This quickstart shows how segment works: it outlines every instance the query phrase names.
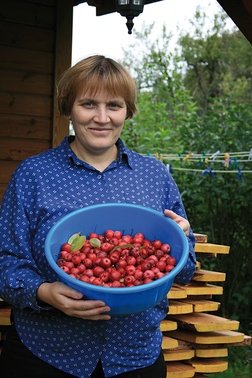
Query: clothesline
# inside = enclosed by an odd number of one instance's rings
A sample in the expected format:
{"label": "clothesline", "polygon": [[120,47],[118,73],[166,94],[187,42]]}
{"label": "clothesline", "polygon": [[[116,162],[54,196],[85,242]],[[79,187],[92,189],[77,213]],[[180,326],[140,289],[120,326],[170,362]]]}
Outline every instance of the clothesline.
{"label": "clothesline", "polygon": [[162,161],[164,160],[168,161],[180,161],[185,163],[190,161],[193,162],[198,162],[202,163],[203,162],[207,164],[210,163],[223,163],[228,167],[230,163],[234,162],[235,164],[242,163],[252,162],[252,147],[250,151],[236,152],[231,152],[221,153],[219,150],[214,153],[204,153],[204,152],[200,154],[191,152],[187,154],[183,154],[179,153],[175,154],[169,154],[158,152],[154,154],[147,153],[147,155],[155,157]]}

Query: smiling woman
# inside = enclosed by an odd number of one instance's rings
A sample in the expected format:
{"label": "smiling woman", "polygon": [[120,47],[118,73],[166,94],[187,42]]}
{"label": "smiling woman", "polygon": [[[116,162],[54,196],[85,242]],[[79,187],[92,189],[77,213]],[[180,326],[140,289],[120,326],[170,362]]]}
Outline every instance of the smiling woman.
{"label": "smiling woman", "polygon": [[113,60],[100,55],[96,55],[87,58],[68,69],[58,82],[59,107],[61,115],[72,119],[75,136],[66,136],[60,145],[23,161],[13,174],[2,203],[0,218],[0,265],[1,274],[0,287],[0,297],[13,306],[14,320],[11,333],[6,339],[1,356],[1,377],[10,378],[23,377],[29,378],[70,377],[102,378],[106,377],[135,378],[166,377],[166,365],[161,351],[162,335],[160,323],[168,313],[168,301],[166,296],[148,310],[123,316],[109,314],[110,305],[100,298],[95,299],[85,298],[83,293],[58,280],[47,261],[44,250],[46,236],[55,224],[65,215],[82,208],[89,208],[93,205],[113,203],[137,204],[157,211],[179,225],[186,237],[185,241],[189,251],[184,267],[175,277],[175,281],[181,284],[189,282],[195,270],[196,262],[194,250],[195,240],[177,186],[165,165],[157,159],[141,155],[127,148],[120,137],[125,119],[133,117],[136,110],[136,91],[134,81],[122,65]]}

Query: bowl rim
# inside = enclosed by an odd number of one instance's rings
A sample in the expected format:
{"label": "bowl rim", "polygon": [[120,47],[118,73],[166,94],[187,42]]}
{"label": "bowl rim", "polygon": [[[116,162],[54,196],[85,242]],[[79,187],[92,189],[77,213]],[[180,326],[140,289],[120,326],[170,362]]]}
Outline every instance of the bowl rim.
{"label": "bowl rim", "polygon": [[[116,203],[107,203],[103,204],[99,204],[87,206],[76,210],[74,210],[60,218],[52,227],[48,233],[45,240],[45,256],[50,266],[58,276],[61,279],[63,275],[62,281],[66,284],[64,277],[74,286],[78,286],[82,290],[93,290],[97,292],[112,294],[126,294],[143,291],[157,287],[168,281],[173,280],[177,274],[181,271],[186,263],[189,253],[189,246],[187,238],[184,232],[176,222],[162,213],[154,209],[134,204]],[[129,207],[133,209],[137,209],[150,212],[154,215],[163,218],[175,228],[180,235],[182,240],[184,252],[180,260],[173,270],[164,276],[156,280],[149,283],[136,286],[116,288],[99,286],[84,282],[72,277],[66,273],[59,267],[49,251],[50,251],[50,240],[53,233],[62,223],[71,218],[77,214],[94,209],[108,207],[112,206],[121,207]]]}

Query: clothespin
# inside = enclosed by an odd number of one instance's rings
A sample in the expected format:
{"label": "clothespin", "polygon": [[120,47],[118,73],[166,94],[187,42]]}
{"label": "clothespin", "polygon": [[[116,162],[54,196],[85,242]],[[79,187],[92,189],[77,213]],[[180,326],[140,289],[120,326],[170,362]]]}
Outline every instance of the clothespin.
{"label": "clothespin", "polygon": [[179,158],[180,156],[180,161],[184,160],[182,158],[182,157],[181,153],[178,153]]}
{"label": "clothespin", "polygon": [[214,154],[213,153],[210,157],[211,160],[215,160],[216,158],[220,153],[219,149],[218,152],[217,150]]}
{"label": "clothespin", "polygon": [[252,160],[252,149],[251,147],[249,154],[248,160]]}
{"label": "clothespin", "polygon": [[230,159],[230,155],[227,153],[224,154],[224,158],[225,162],[224,160],[224,166],[228,168],[229,167]]}
{"label": "clothespin", "polygon": [[234,169],[238,168],[237,159],[238,158],[234,158],[233,161],[233,165]]}
{"label": "clothespin", "polygon": [[237,175],[239,181],[240,180],[242,179],[242,171],[239,167],[238,170],[238,177]]}
{"label": "clothespin", "polygon": [[203,177],[204,176],[208,173],[209,173],[211,177],[214,177],[214,173],[211,168],[210,169],[209,167],[205,169],[202,173]]}
{"label": "clothespin", "polygon": [[206,154],[204,151],[203,154],[204,160],[207,165],[208,162],[208,157],[207,159]]}
{"label": "clothespin", "polygon": [[187,156],[183,158],[183,161],[186,162],[189,158],[193,156],[193,154],[191,151]]}
{"label": "clothespin", "polygon": [[172,174],[173,173],[172,164],[167,164],[167,166],[166,166],[170,174],[171,173]]}
{"label": "clothespin", "polygon": [[147,151],[147,156],[150,156],[151,155],[149,151]]}

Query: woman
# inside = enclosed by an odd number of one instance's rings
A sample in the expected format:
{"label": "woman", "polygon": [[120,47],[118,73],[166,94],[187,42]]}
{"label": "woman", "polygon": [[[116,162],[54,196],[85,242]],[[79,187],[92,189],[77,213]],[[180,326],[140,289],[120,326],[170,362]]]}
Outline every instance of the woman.
{"label": "woman", "polygon": [[156,159],[142,156],[128,149],[120,138],[125,119],[131,118],[136,112],[136,89],[133,79],[121,65],[111,59],[97,55],[86,58],[67,70],[58,82],[58,102],[60,114],[72,120],[75,136],[66,137],[59,146],[24,160],[13,174],[3,200],[0,219],[0,296],[13,306],[13,324],[7,337],[1,357],[1,376],[11,378],[65,377],[100,378],[104,377],[141,378],[166,377],[166,368],[161,349],[162,335],[159,324],[169,311],[166,298],[152,309],[127,316],[108,316],[109,307],[101,301],[83,300],[82,294],[59,282],[46,261],[44,251],[44,241],[49,230],[62,216],[76,209],[94,204],[112,202],[132,203],[156,209],[177,222],[187,235],[190,253],[186,266],[176,278],[177,283],[185,284],[190,280],[195,269],[194,239],[177,186],[164,165]]}

